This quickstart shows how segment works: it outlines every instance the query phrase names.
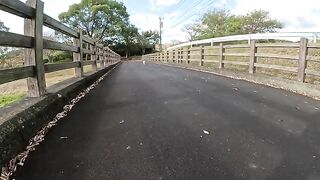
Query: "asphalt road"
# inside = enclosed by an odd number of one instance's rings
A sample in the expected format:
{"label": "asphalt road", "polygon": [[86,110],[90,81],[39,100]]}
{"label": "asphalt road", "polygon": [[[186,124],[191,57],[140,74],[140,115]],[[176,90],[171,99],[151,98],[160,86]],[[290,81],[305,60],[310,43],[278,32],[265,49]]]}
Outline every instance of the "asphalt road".
{"label": "asphalt road", "polygon": [[320,102],[298,95],[281,90],[233,79],[197,72],[152,64],[143,65],[139,62],[129,62],[121,65],[84,99],[80,101],[67,118],[63,119],[48,135],[46,139],[28,159],[24,167],[19,168],[14,178],[23,180],[27,179],[38,180],[79,180],[83,179],[96,180],[101,179],[112,180],[123,179],[127,180],[138,179],[169,179],[260,180],[320,180]]}

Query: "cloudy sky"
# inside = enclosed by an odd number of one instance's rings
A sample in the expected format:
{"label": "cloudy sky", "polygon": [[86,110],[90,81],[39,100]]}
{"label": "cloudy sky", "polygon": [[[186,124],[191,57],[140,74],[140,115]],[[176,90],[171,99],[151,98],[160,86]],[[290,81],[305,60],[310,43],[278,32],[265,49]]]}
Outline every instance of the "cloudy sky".
{"label": "cloudy sky", "polygon": [[[272,17],[277,18],[285,24],[284,32],[320,32],[320,0],[121,0],[126,6],[131,16],[130,17],[131,22],[137,26],[141,30],[159,30],[159,17],[163,18],[164,25],[163,40],[165,42],[170,42],[173,40],[186,41],[186,35],[182,30],[184,25],[192,22],[204,13],[211,9],[218,8],[224,8],[235,14],[245,14],[250,11],[257,9],[262,9],[270,11]],[[80,2],[80,0],[43,0],[45,4],[45,13],[57,19],[58,14],[67,10],[69,5]],[[9,27],[11,32],[22,33],[23,31],[23,19],[1,12],[0,15],[0,20],[2,21]],[[45,29],[45,33],[50,33],[49,29]]]}

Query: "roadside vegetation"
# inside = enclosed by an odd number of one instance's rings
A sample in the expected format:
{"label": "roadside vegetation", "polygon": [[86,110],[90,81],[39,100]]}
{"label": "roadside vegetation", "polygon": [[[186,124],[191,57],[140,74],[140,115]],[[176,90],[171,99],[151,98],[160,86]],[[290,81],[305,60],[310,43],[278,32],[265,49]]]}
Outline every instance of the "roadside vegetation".
{"label": "roadside vegetation", "polygon": [[14,93],[16,94],[12,94],[0,95],[0,108],[12,103],[22,99],[24,97],[25,97],[26,94],[24,93]]}

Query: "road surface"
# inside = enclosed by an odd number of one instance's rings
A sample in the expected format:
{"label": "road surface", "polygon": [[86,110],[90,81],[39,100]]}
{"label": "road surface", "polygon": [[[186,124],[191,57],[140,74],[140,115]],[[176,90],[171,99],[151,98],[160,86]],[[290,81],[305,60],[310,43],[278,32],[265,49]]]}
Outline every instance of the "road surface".
{"label": "road surface", "polygon": [[28,158],[24,167],[19,168],[14,177],[18,180],[65,180],[110,180],[124,179],[153,180],[179,179],[254,180],[320,180],[320,102],[298,95],[284,91],[243,81],[231,79],[219,76],[153,64],[144,65],[140,62],[128,62],[121,65],[84,99],[80,101],[65,119],[47,135],[46,140]]}

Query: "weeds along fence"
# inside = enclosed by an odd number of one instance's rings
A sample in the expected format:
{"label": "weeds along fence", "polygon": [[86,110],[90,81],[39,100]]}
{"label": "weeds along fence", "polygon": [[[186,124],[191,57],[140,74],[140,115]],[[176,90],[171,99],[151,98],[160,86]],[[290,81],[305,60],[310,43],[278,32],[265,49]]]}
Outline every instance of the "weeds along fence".
{"label": "weeds along fence", "polygon": [[246,71],[252,74],[257,72],[275,76],[285,77],[291,79],[295,79],[301,82],[320,84],[320,45],[313,43],[308,43],[307,38],[301,38],[299,43],[259,43],[255,40],[251,40],[249,44],[228,44],[220,43],[218,45],[191,47],[180,47],[152,54],[144,55],[142,59],[158,62],[167,63],[171,63],[188,66],[205,66],[208,68],[214,68],[221,69],[225,68]]}
{"label": "weeds along fence", "polygon": [[[84,76],[83,70],[83,66],[92,65],[92,70],[97,71],[98,62],[102,68],[108,63],[114,63],[120,61],[120,55],[119,55],[96,41],[88,37],[84,36],[82,30],[75,30],[54,19],[43,12],[44,4],[41,0],[29,0],[25,3],[18,0],[0,0],[0,9],[11,14],[24,18],[24,35],[8,32],[0,31],[0,46],[24,48],[24,67],[0,70],[0,84],[2,84],[21,79],[27,78],[28,94],[31,97],[36,97],[43,96],[46,91],[46,86],[45,73],[49,73],[66,69],[75,68],[75,76],[80,77]],[[73,62],[68,62],[52,64],[44,64],[43,51],[45,49],[72,52],[73,54]],[[67,36],[73,38],[73,45],[69,45],[55,41],[49,40],[43,38],[43,26],[46,26]],[[90,56],[90,60],[88,60],[83,56]]]}

